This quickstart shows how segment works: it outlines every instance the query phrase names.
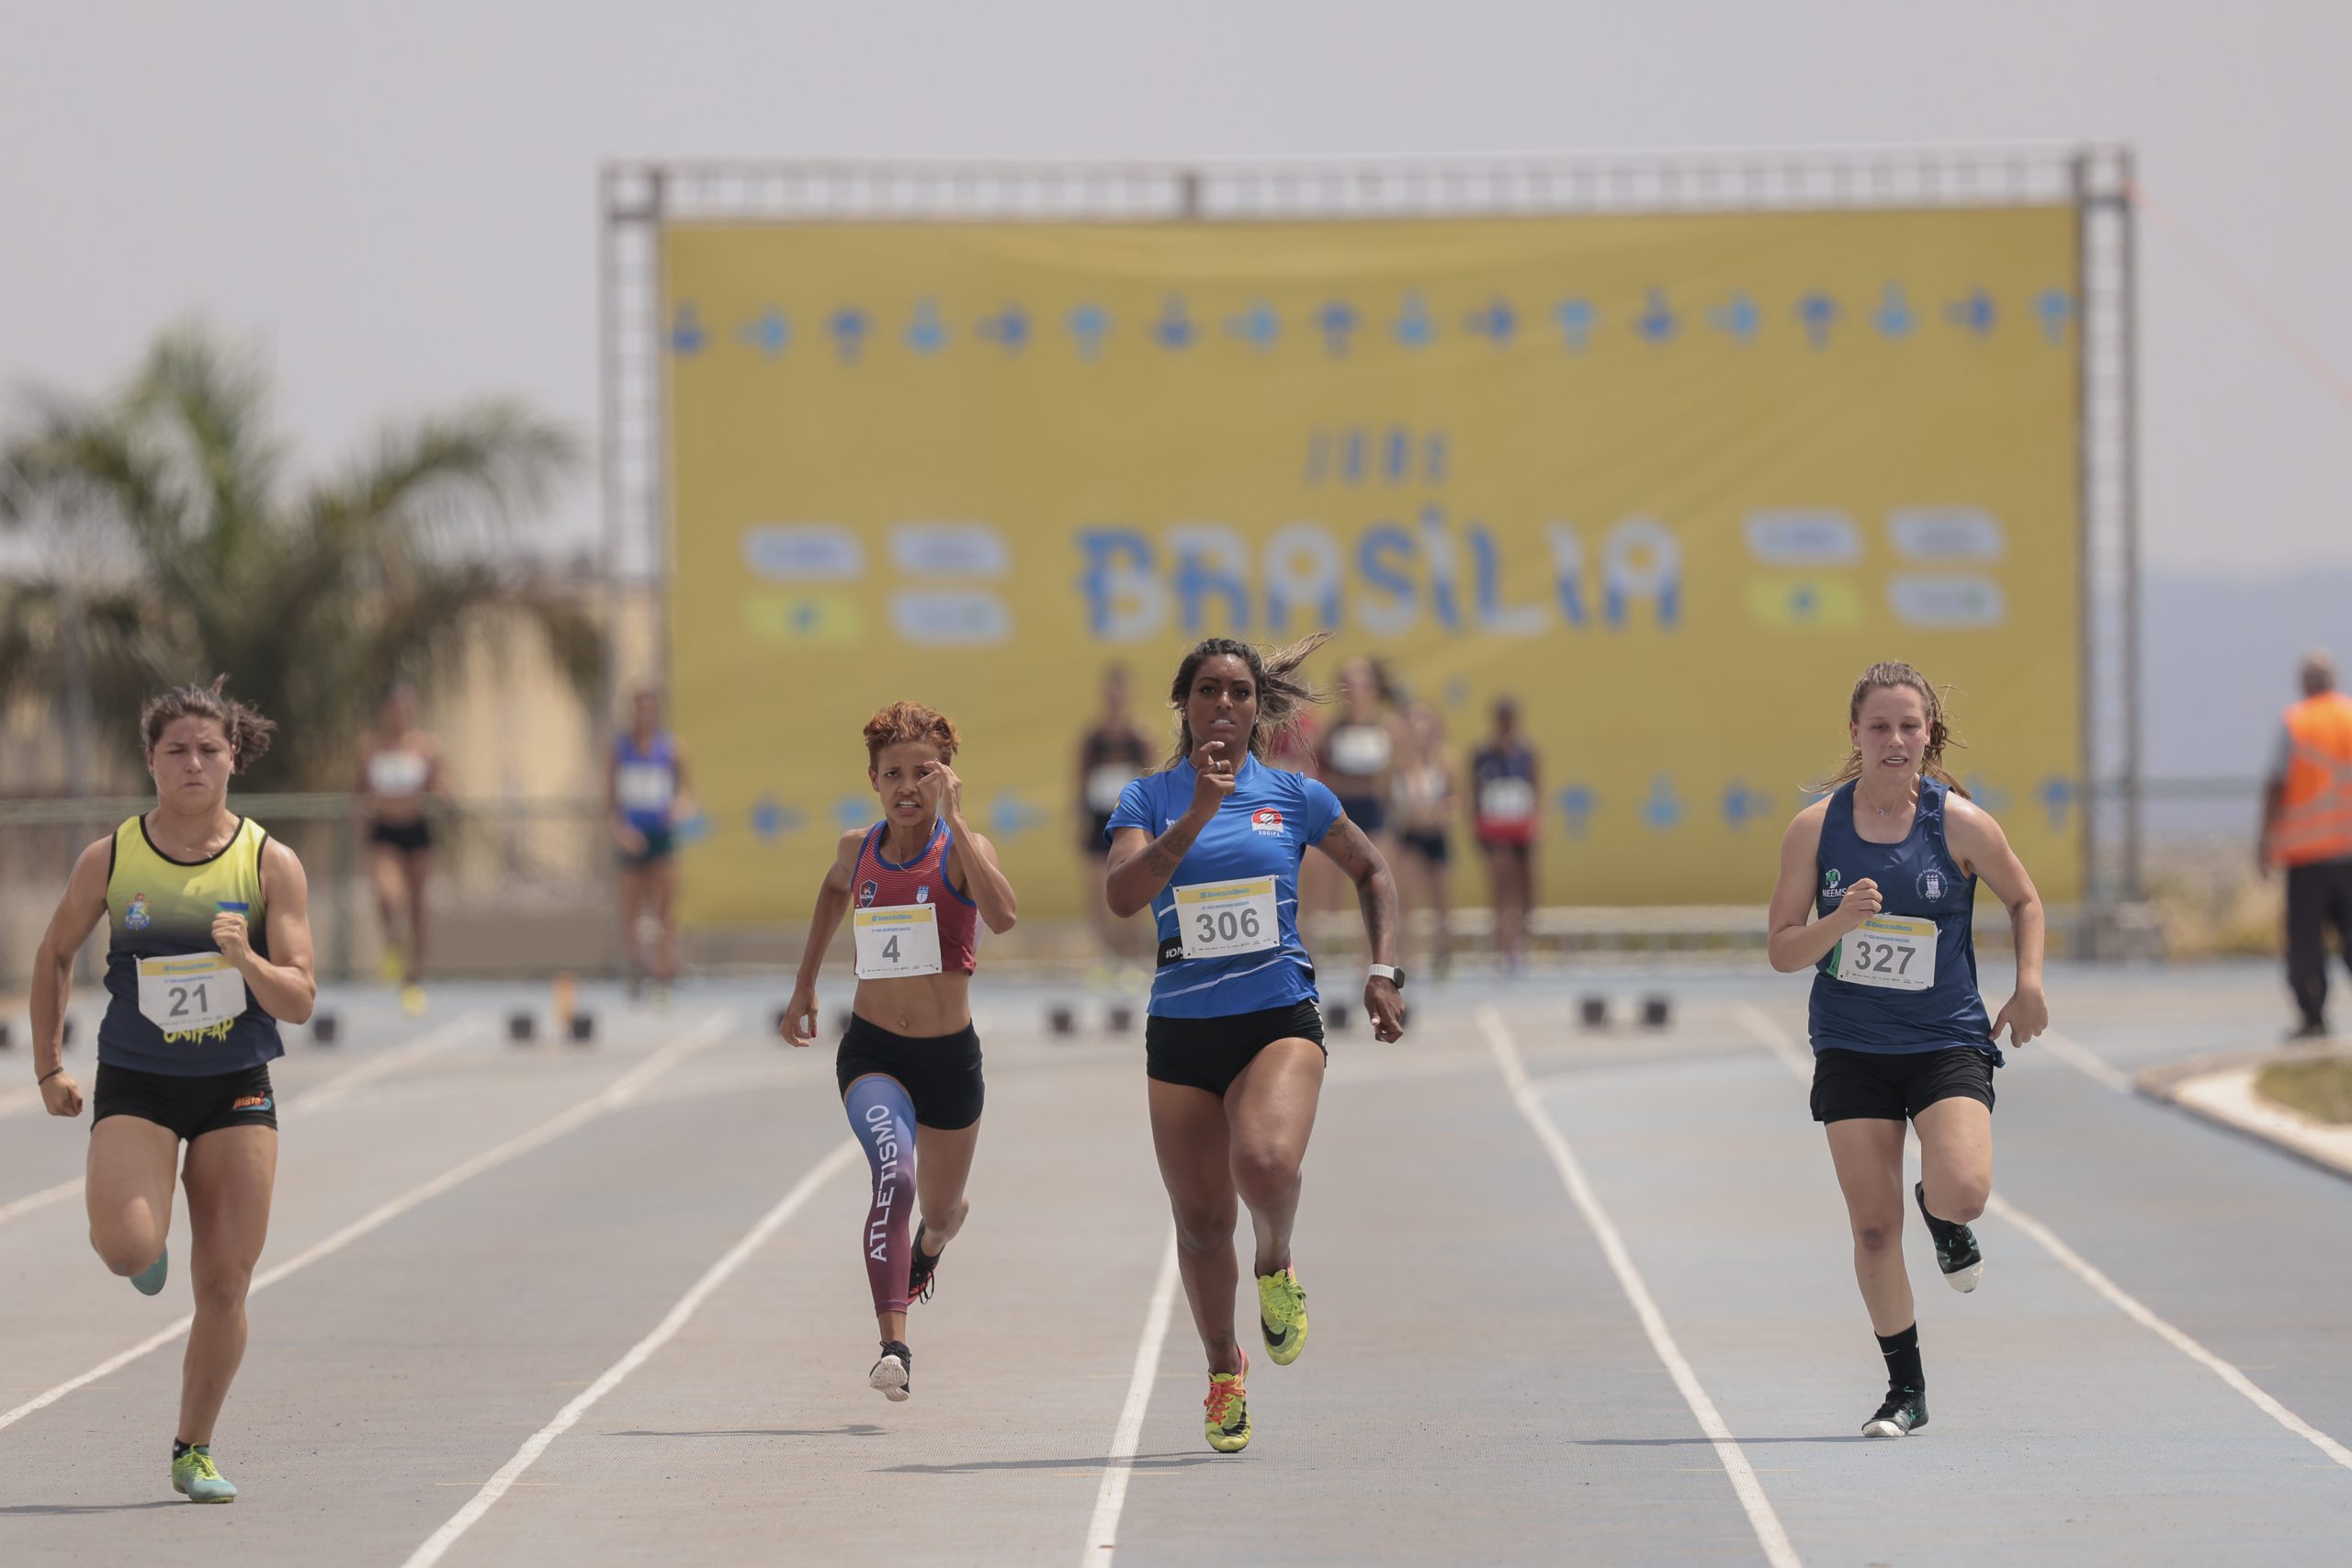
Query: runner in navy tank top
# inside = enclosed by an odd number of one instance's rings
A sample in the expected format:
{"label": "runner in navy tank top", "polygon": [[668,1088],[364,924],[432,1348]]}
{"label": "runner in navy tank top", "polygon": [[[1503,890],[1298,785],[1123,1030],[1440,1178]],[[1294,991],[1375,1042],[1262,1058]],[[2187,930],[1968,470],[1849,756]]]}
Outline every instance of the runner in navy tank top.
{"label": "runner in navy tank top", "polygon": [[1326,785],[1266,763],[1314,694],[1294,672],[1327,633],[1273,652],[1222,637],[1198,643],[1180,665],[1170,695],[1181,717],[1177,753],[1161,771],[1128,784],[1111,820],[1105,897],[1115,914],[1154,910],[1160,944],[1146,1036],[1149,1113],[1155,1149],[1176,1223],[1179,1267],[1210,1369],[1204,1435],[1216,1451],[1238,1452],[1251,1437],[1244,1386],[1247,1360],[1233,1333],[1238,1269],[1232,1239],[1238,1202],[1251,1212],[1261,1337],[1277,1365],[1296,1359],[1308,1332],[1304,1293],[1290,1258],[1303,1161],[1326,1063],[1316,974],[1298,931],[1298,870],[1307,846],[1321,849],[1357,886],[1373,960],[1362,996],[1378,1040],[1393,1043],[1404,1031],[1395,886],[1387,864]]}
{"label": "runner in navy tank top", "polygon": [[967,829],[961,809],[961,781],[950,765],[960,745],[957,731],[944,715],[901,701],[876,713],[865,728],[869,782],[880,798],[881,821],[843,834],[820,890],[794,992],[779,1026],[795,1047],[811,1045],[818,1032],[817,979],[827,950],[845,914],[851,917],[857,988],[836,1062],[837,1080],[854,1132],[868,1157],[872,1186],[858,1232],[882,1347],[867,1382],[894,1402],[910,1397],[911,1354],[905,1338],[909,1303],[929,1298],[940,1253],[962,1227],[970,1209],[964,1193],[976,1146],[985,1086],[968,997],[980,921],[1001,935],[1016,923],[1015,897],[988,840]]}
{"label": "runner in navy tank top", "polygon": [[[1997,824],[1954,784],[1940,762],[1950,735],[1938,690],[1907,663],[1881,663],[1865,671],[1849,697],[1850,755],[1823,797],[1800,812],[1785,834],[1770,914],[1770,960],[1781,973],[1815,968],[1809,1027],[1815,1062],[1811,1110],[1824,1125],[1855,1240],[1854,1269],[1889,1373],[1889,1393],[1862,1433],[1898,1438],[1928,1421],[1914,1303],[1901,1253],[1905,1121],[1917,1131],[1923,1177],[1911,1194],[1934,1242],[1940,1269],[1955,1291],[1973,1292],[1983,1273],[1983,1258],[1969,1225],[1990,1199],[1992,1082],[2004,1028],[2020,1047],[2048,1028],[2042,987],[2043,910],[2032,882]],[[1979,989],[1971,920],[1979,879],[2010,911],[2016,955],[2015,991],[1989,1021]]]}

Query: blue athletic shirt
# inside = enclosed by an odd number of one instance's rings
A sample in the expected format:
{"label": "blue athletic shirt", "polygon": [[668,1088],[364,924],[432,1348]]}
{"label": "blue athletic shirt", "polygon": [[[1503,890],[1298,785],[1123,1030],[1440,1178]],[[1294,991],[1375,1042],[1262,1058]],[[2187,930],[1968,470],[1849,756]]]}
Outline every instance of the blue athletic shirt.
{"label": "blue athletic shirt", "polygon": [[[1165,886],[1152,900],[1160,951],[1181,953],[1174,891],[1181,886],[1274,875],[1280,942],[1274,949],[1207,957],[1163,959],[1155,976],[1148,1011],[1153,1016],[1175,1018],[1226,1017],[1317,999],[1311,960],[1301,941],[1296,922],[1298,869],[1306,847],[1320,840],[1342,814],[1336,795],[1319,781],[1262,764],[1254,756],[1246,758],[1234,790],[1195,840]],[[1127,784],[1104,831],[1107,840],[1125,828],[1138,828],[1156,840],[1189,809],[1197,776],[1187,761]]]}
{"label": "blue athletic shirt", "polygon": [[1816,966],[1809,1010],[1810,1041],[1815,1050],[1832,1047],[1874,1054],[1909,1054],[1964,1045],[1984,1050],[2001,1064],[1979,987],[1973,948],[1972,919],[1977,879],[1965,874],[1945,841],[1946,785],[1922,777],[1912,829],[1900,843],[1866,841],[1854,829],[1854,783],[1840,785],[1828,798],[1817,855],[1817,912],[1825,917],[1838,908],[1846,889],[1865,877],[1877,882],[1883,914],[1931,919],[1937,928],[1936,973],[1931,988],[1915,991],[1863,987],[1830,976],[1828,956]]}

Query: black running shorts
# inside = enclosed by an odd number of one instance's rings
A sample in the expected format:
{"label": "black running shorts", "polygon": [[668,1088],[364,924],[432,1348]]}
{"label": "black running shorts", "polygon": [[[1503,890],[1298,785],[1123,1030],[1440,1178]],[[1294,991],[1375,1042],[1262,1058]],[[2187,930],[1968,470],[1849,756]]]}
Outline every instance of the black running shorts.
{"label": "black running shorts", "polygon": [[1973,1099],[1991,1109],[1995,1102],[1993,1053],[1972,1046],[1952,1046],[1914,1053],[1874,1053],[1831,1047],[1817,1049],[1811,1100],[1813,1119],[1825,1123],[1853,1118],[1905,1122],[1938,1100],[1957,1096]]}
{"label": "black running shorts", "polygon": [[266,1066],[220,1075],[192,1077],[152,1073],[103,1063],[98,1066],[92,1099],[93,1124],[114,1115],[129,1115],[162,1125],[187,1142],[221,1128],[243,1126],[277,1126],[272,1081]]}
{"label": "black running shorts", "polygon": [[906,1089],[919,1124],[946,1132],[972,1126],[981,1116],[984,1094],[980,1044],[975,1029],[969,1024],[955,1034],[923,1038],[903,1036],[884,1030],[854,1013],[837,1053],[837,1083],[843,1096],[857,1078],[877,1073],[894,1078]]}
{"label": "black running shorts", "polygon": [[1318,1005],[1310,999],[1253,1012],[1209,1018],[1148,1017],[1146,1034],[1148,1077],[1156,1080],[1200,1089],[1222,1098],[1232,1083],[1265,1046],[1284,1037],[1310,1039],[1328,1054]]}

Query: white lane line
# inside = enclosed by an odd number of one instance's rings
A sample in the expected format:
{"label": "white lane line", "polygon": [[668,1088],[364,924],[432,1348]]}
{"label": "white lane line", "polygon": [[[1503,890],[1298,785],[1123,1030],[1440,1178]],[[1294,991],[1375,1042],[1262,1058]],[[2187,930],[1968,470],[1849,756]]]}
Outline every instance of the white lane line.
{"label": "white lane line", "polygon": [[2117,1093],[2131,1094],[2134,1092],[2133,1081],[2131,1076],[2102,1056],[2064,1035],[2053,1031],[2047,1031],[2025,1049],[2044,1048],[2054,1057]]}
{"label": "white lane line", "polygon": [[1482,1005],[1476,1015],[1517,1106],[1548,1152],[1566,1190],[1586,1221],[1652,1346],[1712,1446],[1772,1568],[1800,1568],[1801,1561],[1747,1458],[1681,1351],[1613,1223],[1598,1200],[1577,1158],[1532,1085],[1507,1024],[1493,1005]]}
{"label": "white lane line", "polygon": [[[345,1099],[356,1089],[420,1059],[444,1051],[469,1036],[486,1015],[477,1012],[459,1016],[413,1040],[334,1077],[315,1090],[282,1103],[282,1109],[313,1114]],[[86,1181],[86,1176],[75,1178],[0,1206],[0,1225],[81,1193]]]}
{"label": "white lane line", "polygon": [[[2241,1369],[2221,1358],[2122,1289],[2045,1225],[1996,1194],[1988,1201],[1988,1211],[2030,1235],[2056,1261],[2117,1309],[2220,1379],[2290,1432],[2309,1442],[2337,1465],[2352,1471],[2352,1451],[2325,1433],[2309,1424],[2249,1379]],[[1749,1031],[1800,1077],[1810,1080],[1813,1066],[1792,1036],[1760,1009],[1743,1003],[1738,1012]]]}
{"label": "white lane line", "polygon": [[429,1568],[501,1499],[559,1437],[680,1332],[707,1297],[718,1289],[831,1178],[860,1157],[860,1146],[854,1139],[842,1142],[808,1171],[765,1215],[695,1283],[656,1326],[527,1440],[472,1497],[406,1560],[405,1568]]}
{"label": "white lane line", "polygon": [[[722,1038],[731,1018],[720,1012],[665,1043],[621,1078],[530,1131],[458,1165],[375,1209],[290,1258],[255,1275],[247,1292],[250,1298],[468,1180],[532,1151],[627,1103],[650,1078]],[[5,1428],[187,1334],[194,1319],[190,1314],[90,1370],[0,1415],[0,1428]]]}
{"label": "white lane line", "polygon": [[1082,1568],[1105,1568],[1114,1561],[1117,1530],[1149,1401],[1172,1315],[1179,1278],[1175,1235],[1172,1227],[1146,1314],[1126,1395],[1114,1431],[1111,1448],[1080,1560]]}

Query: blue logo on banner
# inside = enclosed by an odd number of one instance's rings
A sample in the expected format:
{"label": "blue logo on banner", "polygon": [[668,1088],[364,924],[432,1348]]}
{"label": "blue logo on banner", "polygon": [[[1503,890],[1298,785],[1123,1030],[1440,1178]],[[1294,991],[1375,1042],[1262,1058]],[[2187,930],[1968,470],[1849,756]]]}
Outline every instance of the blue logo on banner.
{"label": "blue logo on banner", "polygon": [[1996,322],[1996,309],[1991,297],[1981,288],[1976,288],[1965,299],[1947,303],[1944,313],[1948,321],[1981,338],[1990,333]]}
{"label": "blue logo on banner", "polygon": [[1394,333],[1398,343],[1408,349],[1417,349],[1427,346],[1434,336],[1434,325],[1420,294],[1417,291],[1408,291],[1404,296],[1399,315],[1394,326]]}
{"label": "blue logo on banner", "polygon": [[1723,812],[1725,822],[1735,831],[1741,830],[1749,821],[1767,818],[1773,808],[1773,796],[1762,792],[1749,790],[1741,780],[1735,779],[1726,787],[1723,800]]}
{"label": "blue logo on banner", "polygon": [[1679,824],[1683,815],[1683,807],[1676,795],[1669,775],[1662,773],[1655,775],[1650,794],[1641,807],[1641,814],[1645,824],[1654,831],[1669,831]]}
{"label": "blue logo on banner", "polygon": [[1324,336],[1328,352],[1335,356],[1345,355],[1349,351],[1351,335],[1360,322],[1359,314],[1353,306],[1343,300],[1327,302],[1317,312],[1316,318],[1317,327]]}
{"label": "blue logo on banner", "polygon": [[1514,333],[1517,319],[1514,309],[1506,299],[1497,295],[1485,308],[1467,313],[1464,319],[1464,328],[1474,334],[1487,337],[1498,347],[1506,345]]}
{"label": "blue logo on banner", "polygon": [[1596,313],[1590,302],[1580,298],[1572,298],[1562,300],[1555,308],[1554,315],[1561,329],[1566,345],[1573,353],[1581,353],[1587,347],[1596,322]]}
{"label": "blue logo on banner", "polygon": [[780,804],[770,795],[757,800],[751,811],[751,827],[755,838],[770,843],[782,836],[797,830],[803,820],[801,813],[792,807]]}
{"label": "blue logo on banner", "polygon": [[1228,319],[1226,324],[1228,333],[1251,344],[1261,352],[1270,348],[1279,336],[1279,319],[1275,311],[1263,301],[1253,301],[1250,309]]}
{"label": "blue logo on banner", "polygon": [[912,321],[906,333],[907,344],[917,353],[927,356],[937,353],[946,343],[949,333],[939,316],[936,301],[926,297],[917,302]]}
{"label": "blue logo on banner", "polygon": [[690,356],[699,353],[707,344],[707,335],[700,321],[697,309],[692,301],[681,301],[677,307],[670,334],[670,342],[673,352],[682,356]]}
{"label": "blue logo on banner", "polygon": [[1099,305],[1088,303],[1073,308],[1068,319],[1068,326],[1077,344],[1080,361],[1090,363],[1098,359],[1110,327],[1110,320],[1106,311]]}
{"label": "blue logo on banner", "polygon": [[761,315],[739,328],[736,334],[739,340],[771,359],[780,356],[788,345],[791,336],[788,320],[780,310],[772,306]]}
{"label": "blue logo on banner", "polygon": [[837,355],[842,363],[849,364],[857,362],[871,324],[870,318],[861,310],[853,305],[838,309],[828,321],[828,327],[834,339]]}
{"label": "blue logo on banner", "polygon": [[1587,785],[1573,783],[1558,792],[1555,799],[1563,814],[1569,838],[1581,840],[1586,835],[1592,817],[1597,807],[1597,797]]}
{"label": "blue logo on banner", "polygon": [[1709,321],[1713,327],[1743,344],[1752,341],[1759,326],[1759,313],[1752,299],[1743,291],[1736,291],[1727,303],[1710,312]]}
{"label": "blue logo on banner", "polygon": [[1029,322],[1025,312],[1017,305],[1009,305],[998,315],[982,319],[976,326],[977,334],[985,340],[999,344],[1008,355],[1018,353],[1024,345],[1029,336]]}
{"label": "blue logo on banner", "polygon": [[1183,296],[1172,294],[1167,297],[1161,314],[1151,329],[1151,335],[1166,349],[1180,350],[1187,348],[1194,339],[1195,330],[1188,313]]}
{"label": "blue logo on banner", "polygon": [[1873,318],[1877,330],[1883,335],[1892,339],[1905,338],[1913,331],[1916,318],[1900,284],[1890,282],[1885,287],[1881,303]]}
{"label": "blue logo on banner", "polygon": [[1997,816],[2006,809],[2010,798],[2009,792],[1988,782],[1980,774],[1971,774],[1963,783],[1970,798],[1985,812]]}
{"label": "blue logo on banner", "polygon": [[1804,295],[1797,303],[1794,313],[1803,324],[1813,347],[1819,350],[1827,346],[1830,331],[1838,318],[1838,307],[1835,299],[1818,291]]}
{"label": "blue logo on banner", "polygon": [[1663,289],[1653,287],[1647,290],[1645,309],[1635,321],[1636,330],[1645,340],[1657,344],[1662,344],[1671,340],[1675,334],[1678,323]]}
{"label": "blue logo on banner", "polygon": [[2068,812],[2076,798],[2073,782],[2062,776],[2053,776],[2043,781],[2036,794],[2048,814],[2051,828],[2054,831],[2064,830]]}
{"label": "blue logo on banner", "polygon": [[832,817],[837,826],[844,830],[868,825],[874,817],[876,803],[870,795],[850,795],[838,798],[832,809]]}
{"label": "blue logo on banner", "polygon": [[2053,288],[2043,292],[2036,298],[2035,310],[2041,321],[2046,341],[2053,344],[2062,344],[2065,342],[2067,325],[2073,314],[2073,299],[2065,290]]}
{"label": "blue logo on banner", "polygon": [[989,805],[990,829],[1001,837],[1011,838],[1019,836],[1046,821],[1051,814],[1030,804],[1015,792],[1000,793]]}

